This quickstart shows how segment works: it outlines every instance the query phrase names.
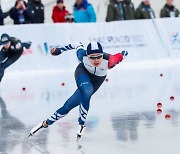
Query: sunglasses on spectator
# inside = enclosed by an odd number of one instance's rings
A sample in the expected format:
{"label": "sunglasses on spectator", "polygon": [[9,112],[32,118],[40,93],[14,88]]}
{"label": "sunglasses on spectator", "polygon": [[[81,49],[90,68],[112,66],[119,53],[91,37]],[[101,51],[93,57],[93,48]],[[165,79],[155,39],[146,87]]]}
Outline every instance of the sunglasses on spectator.
{"label": "sunglasses on spectator", "polygon": [[89,58],[93,60],[97,59],[101,59],[103,56],[104,55],[100,55],[96,56],[88,56]]}

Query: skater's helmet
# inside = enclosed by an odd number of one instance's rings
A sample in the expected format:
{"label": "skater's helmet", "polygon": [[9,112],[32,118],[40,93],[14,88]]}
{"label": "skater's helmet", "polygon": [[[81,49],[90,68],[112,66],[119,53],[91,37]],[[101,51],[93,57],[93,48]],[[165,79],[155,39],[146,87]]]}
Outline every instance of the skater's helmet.
{"label": "skater's helmet", "polygon": [[103,53],[103,49],[100,43],[98,42],[92,42],[88,44],[87,49],[87,55],[98,53],[102,53],[101,54]]}
{"label": "skater's helmet", "polygon": [[10,38],[8,34],[5,33],[1,35],[1,38],[0,43],[3,44],[7,44],[10,40]]}

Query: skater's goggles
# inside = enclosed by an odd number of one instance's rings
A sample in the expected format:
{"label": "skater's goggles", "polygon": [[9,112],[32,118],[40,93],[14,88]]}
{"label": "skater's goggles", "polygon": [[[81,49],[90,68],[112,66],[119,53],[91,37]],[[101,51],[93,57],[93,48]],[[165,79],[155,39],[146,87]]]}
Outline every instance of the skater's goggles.
{"label": "skater's goggles", "polygon": [[1,43],[2,45],[7,44],[9,43],[9,39],[5,37],[1,39]]}
{"label": "skater's goggles", "polygon": [[9,41],[0,42],[2,43],[0,44],[5,45],[9,43]]}
{"label": "skater's goggles", "polygon": [[101,59],[103,56],[103,54],[101,54],[97,56],[88,56],[89,58],[93,60],[97,59]]}

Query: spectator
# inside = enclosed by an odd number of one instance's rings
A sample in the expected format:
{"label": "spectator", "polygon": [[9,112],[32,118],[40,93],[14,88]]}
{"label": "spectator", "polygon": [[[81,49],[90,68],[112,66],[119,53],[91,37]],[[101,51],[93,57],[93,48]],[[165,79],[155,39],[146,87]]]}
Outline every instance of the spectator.
{"label": "spectator", "polygon": [[14,24],[24,24],[31,23],[32,21],[32,19],[33,15],[32,10],[27,4],[24,0],[16,0],[15,5],[15,6],[11,8],[10,13],[9,13],[11,18],[14,20]]}
{"label": "spectator", "polygon": [[123,10],[124,20],[131,20],[135,19],[135,13],[134,4],[130,1],[132,0],[123,0]]}
{"label": "spectator", "polygon": [[65,5],[64,7],[64,3],[63,0],[57,0],[57,4],[58,5],[54,6],[52,15],[52,19],[54,23],[60,23],[67,22],[65,20],[65,16],[70,13],[69,12],[68,10],[67,12]]}
{"label": "spectator", "polygon": [[153,9],[151,8],[149,0],[143,0],[137,9],[136,8],[135,14],[135,18],[138,19],[151,19],[155,18],[155,15]]}
{"label": "spectator", "polygon": [[124,20],[123,9],[122,5],[123,5],[121,0],[110,0],[110,2],[108,6],[107,13],[106,21],[109,22],[111,21]]}
{"label": "spectator", "polygon": [[135,13],[134,6],[132,2],[130,1],[132,0],[122,0],[124,1],[118,0],[110,0],[110,5],[109,3],[108,8],[106,20],[107,22],[111,21],[122,20],[130,20],[135,19],[134,15]]}
{"label": "spectator", "polygon": [[166,4],[164,6],[161,10],[160,12],[160,16],[161,18],[166,17],[178,17],[179,15],[179,10],[176,8],[175,7],[173,4],[173,0],[166,0]]}
{"label": "spectator", "polygon": [[32,23],[44,23],[44,6],[42,2],[40,1],[42,0],[29,0],[29,5],[31,6],[33,13]]}
{"label": "spectator", "polygon": [[9,12],[3,13],[1,8],[1,4],[0,6],[0,25],[4,25],[4,18],[6,18],[9,14]]}
{"label": "spectator", "polygon": [[79,23],[82,22],[96,22],[96,14],[92,5],[93,4],[88,3],[88,1],[86,0],[76,0],[76,1],[74,5],[74,10],[73,14],[75,19],[75,22]]}

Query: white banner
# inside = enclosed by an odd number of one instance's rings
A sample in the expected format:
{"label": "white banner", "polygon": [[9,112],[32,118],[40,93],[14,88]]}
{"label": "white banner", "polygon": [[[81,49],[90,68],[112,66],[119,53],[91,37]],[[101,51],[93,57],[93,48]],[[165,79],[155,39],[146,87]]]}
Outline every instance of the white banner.
{"label": "white banner", "polygon": [[[26,25],[4,26],[0,26],[0,34],[7,33],[11,36],[17,37],[23,42],[28,41],[32,41],[32,46],[30,50],[26,50],[19,60],[7,69],[8,72],[23,71],[23,72],[36,71],[50,71],[57,70],[61,71],[69,69],[74,69],[78,63],[75,50],[70,51],[56,57],[50,55],[49,50],[50,45],[66,45],[73,42],[81,42],[86,45],[91,41],[97,41],[101,43],[103,47],[105,52],[111,53],[115,53],[120,52],[123,50],[128,50],[129,54],[126,62],[139,62],[143,61],[152,60],[167,59],[170,50],[174,50],[171,45],[168,41],[168,33],[172,33],[169,29],[173,30],[179,34],[179,30],[175,24],[164,24],[167,22],[172,21],[167,19],[165,20],[157,20],[157,27],[152,20],[144,20],[124,21],[105,23],[84,23],[78,24],[74,23],[70,24],[69,23],[61,24],[40,24]],[[162,24],[168,28],[163,28]],[[161,32],[157,33],[157,28]],[[174,19],[177,23],[180,21]],[[168,47],[168,53],[167,49],[166,44]],[[175,44],[177,42],[174,40]]]}
{"label": "white banner", "polygon": [[168,18],[164,19],[156,19],[155,26],[157,27],[157,31],[158,31],[161,38],[163,44],[166,48],[166,50],[170,58],[175,59],[180,59],[180,18]]}

